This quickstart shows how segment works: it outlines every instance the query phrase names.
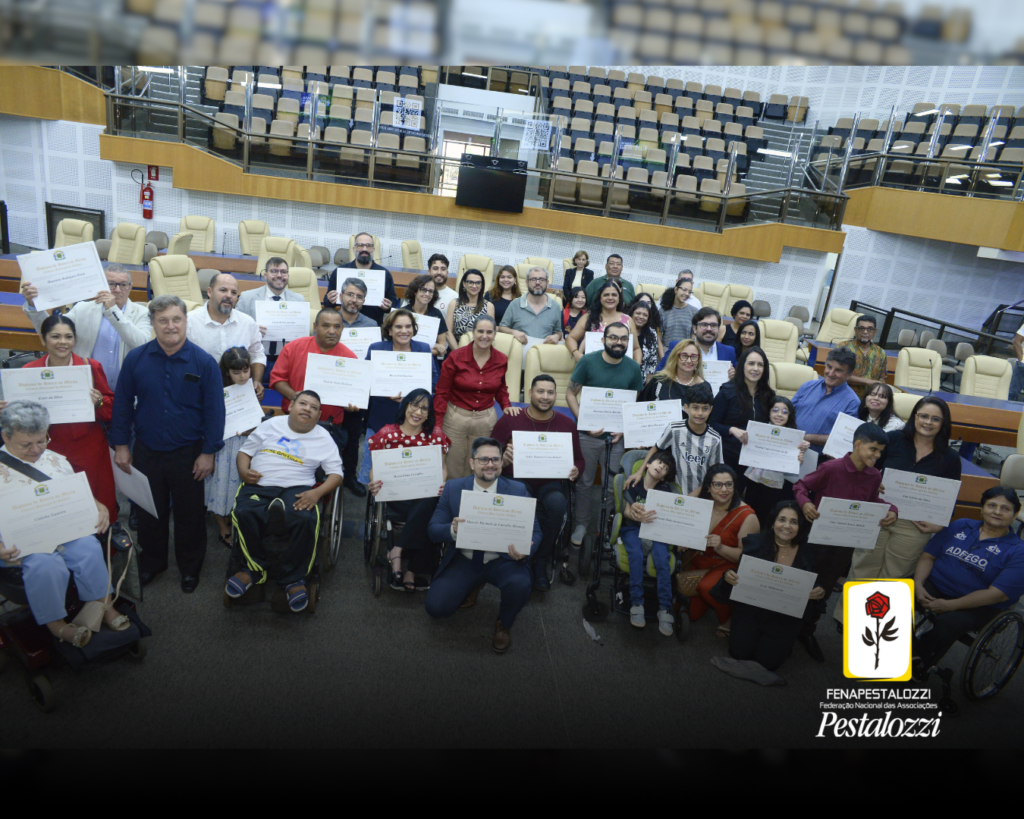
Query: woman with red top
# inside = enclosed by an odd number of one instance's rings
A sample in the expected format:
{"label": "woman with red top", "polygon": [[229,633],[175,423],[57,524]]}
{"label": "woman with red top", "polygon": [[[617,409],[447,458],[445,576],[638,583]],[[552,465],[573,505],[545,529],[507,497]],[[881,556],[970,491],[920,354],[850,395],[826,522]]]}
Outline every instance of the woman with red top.
{"label": "woman with red top", "polygon": [[505,378],[508,364],[507,356],[492,348],[496,327],[494,319],[488,315],[479,315],[473,326],[473,340],[469,345],[453,350],[442,366],[434,398],[434,409],[440,426],[452,443],[447,461],[449,478],[458,478],[470,475],[469,458],[472,441],[481,436],[489,436],[497,420],[494,403],[498,403],[504,412],[514,416],[520,412],[520,408],[511,406]]}
{"label": "woman with red top", "polygon": [[118,514],[114,479],[107,440],[100,422],[109,422],[111,418],[114,392],[110,389],[101,365],[95,360],[82,358],[72,352],[76,339],[76,330],[73,320],[55,313],[43,322],[40,331],[46,352],[46,356],[26,364],[24,368],[55,368],[67,366],[90,366],[93,386],[89,395],[95,408],[96,421],[85,423],[51,424],[49,429],[50,441],[49,448],[67,458],[76,472],[85,472],[95,498],[107,508],[115,538],[127,537],[117,522]]}
{"label": "woman with red top", "polygon": [[714,504],[706,550],[694,555],[689,568],[707,571],[697,586],[698,595],[690,599],[689,616],[691,621],[696,621],[710,608],[714,609],[719,621],[715,636],[728,637],[730,630],[731,605],[720,603],[710,593],[727,570],[736,570],[743,550],[740,544],[745,537],[759,532],[759,523],[751,507],[741,502],[737,490],[737,477],[732,468],[724,464],[718,464],[707,469],[698,497],[712,500]]}
{"label": "woman with red top", "polygon": [[[440,546],[427,538],[427,525],[437,505],[440,493],[443,489],[443,482],[435,494],[426,497],[402,501],[388,501],[389,511],[396,511],[405,522],[394,548],[387,556],[392,566],[390,582],[392,588],[412,592],[429,587],[429,582],[416,586],[416,575],[430,577],[437,566]],[[421,446],[440,446],[442,450],[442,477],[445,482],[448,477],[444,461],[452,443],[435,424],[435,415],[430,393],[423,389],[414,389],[400,402],[395,423],[383,426],[368,442],[370,452]],[[383,481],[374,480],[371,468],[368,490],[375,497],[383,486]],[[400,570],[404,551],[409,552],[405,574]]]}

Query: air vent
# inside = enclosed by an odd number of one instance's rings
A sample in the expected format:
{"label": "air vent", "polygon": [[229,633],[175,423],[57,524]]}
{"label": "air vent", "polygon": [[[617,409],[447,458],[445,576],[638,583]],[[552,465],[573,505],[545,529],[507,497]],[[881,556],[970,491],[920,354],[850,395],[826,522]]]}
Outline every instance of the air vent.
{"label": "air vent", "polygon": [[484,119],[486,115],[481,112],[471,111],[463,111],[461,116],[468,118]]}

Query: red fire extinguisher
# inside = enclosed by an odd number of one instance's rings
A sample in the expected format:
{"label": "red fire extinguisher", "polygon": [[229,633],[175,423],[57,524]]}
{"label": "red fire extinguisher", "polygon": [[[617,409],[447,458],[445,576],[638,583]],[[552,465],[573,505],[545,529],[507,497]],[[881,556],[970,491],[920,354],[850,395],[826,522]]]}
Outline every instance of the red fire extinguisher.
{"label": "red fire extinguisher", "polygon": [[[152,219],[154,214],[154,202],[155,192],[153,187],[150,183],[145,181],[143,176],[143,181],[140,181],[140,197],[139,201],[142,206],[142,217],[145,219]],[[136,171],[132,172],[133,179]],[[141,177],[141,170],[139,172]]]}

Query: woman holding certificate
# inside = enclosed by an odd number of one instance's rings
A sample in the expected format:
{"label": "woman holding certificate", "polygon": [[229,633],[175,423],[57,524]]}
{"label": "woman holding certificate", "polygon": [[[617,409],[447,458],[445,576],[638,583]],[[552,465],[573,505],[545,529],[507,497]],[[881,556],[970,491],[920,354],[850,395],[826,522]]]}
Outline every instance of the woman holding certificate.
{"label": "woman holding certificate", "polygon": [[[746,425],[751,421],[769,423],[774,393],[769,385],[768,359],[760,347],[751,347],[741,355],[736,365],[733,380],[722,385],[715,399],[708,423],[719,433],[723,442],[723,459],[731,468],[739,470],[739,458],[741,447],[747,443]],[[741,495],[746,483],[746,478],[740,477],[737,489]]]}
{"label": "woman holding certificate", "polygon": [[572,331],[566,338],[566,347],[575,361],[579,361],[585,352],[595,352],[581,350],[587,332],[602,332],[609,323],[620,322],[626,325],[634,339],[634,349],[638,347],[637,330],[633,321],[625,311],[622,288],[615,280],[609,280],[601,287],[591,305],[585,321],[578,321]]}
{"label": "woman holding certificate", "polygon": [[457,348],[459,338],[472,330],[478,316],[485,315],[494,318],[494,305],[486,301],[484,297],[485,278],[479,270],[469,269],[464,274],[458,286],[458,297],[448,304],[446,318],[448,328],[448,348],[453,351]]}
{"label": "woman holding certificate", "polygon": [[472,441],[479,437],[489,437],[497,419],[493,404],[497,402],[504,412],[514,416],[520,412],[520,408],[511,406],[505,378],[508,364],[507,356],[492,348],[497,326],[490,315],[480,315],[476,319],[473,329],[473,341],[469,345],[453,350],[443,364],[435,392],[434,407],[440,426],[452,442],[447,464],[449,478],[461,478],[470,474],[469,458]]}
{"label": "woman holding certificate", "polygon": [[[418,328],[413,313],[405,308],[400,308],[389,313],[385,318],[382,328],[383,340],[370,345],[364,358],[371,361],[373,350],[401,352],[431,353],[431,348],[426,343],[414,340]],[[395,422],[403,396],[399,394],[392,397],[370,396],[367,414],[367,427],[365,435],[363,459],[359,470],[358,481],[363,484],[367,484],[369,480],[371,461],[369,442],[375,432]],[[432,385],[436,385],[438,377],[438,365],[436,360],[432,358]]]}
{"label": "woman holding certificate", "polygon": [[701,351],[696,342],[691,339],[676,344],[669,353],[664,369],[656,371],[638,395],[637,402],[680,400],[684,406],[687,402],[687,392],[689,387],[704,383]]}
{"label": "woman holding certificate", "polygon": [[714,505],[706,550],[695,554],[690,564],[690,569],[704,572],[696,587],[697,594],[690,599],[689,620],[696,621],[710,608],[714,610],[719,622],[715,636],[729,637],[731,607],[718,601],[710,593],[727,570],[736,570],[742,551],[740,544],[743,538],[758,531],[758,520],[750,507],[739,500],[736,474],[732,468],[724,464],[719,464],[708,469],[699,493],[700,498],[713,500]]}
{"label": "woman holding certificate", "polygon": [[[438,496],[448,476],[443,462],[451,446],[450,440],[435,424],[435,415],[430,394],[421,389],[416,389],[403,399],[399,406],[395,423],[384,426],[368,440],[370,451],[439,445],[442,449],[442,482],[437,491],[428,497],[402,501],[389,501],[389,512],[396,511],[406,524],[399,534],[397,544],[387,557],[392,566],[390,585],[392,589],[416,592],[416,575],[429,577],[437,567],[440,546],[427,538],[427,527],[438,501]],[[371,469],[368,488],[372,496],[377,496],[383,486],[383,480],[375,480]],[[401,569],[402,556],[409,551],[407,568],[403,576]],[[431,487],[424,487],[424,491],[431,491]]]}
{"label": "woman holding certificate", "polygon": [[425,274],[416,277],[407,285],[402,306],[409,310],[416,316],[425,316],[438,320],[438,333],[436,341],[433,345],[432,352],[437,358],[442,358],[447,350],[447,325],[444,315],[436,307],[439,297],[436,285],[431,277]]}
{"label": "woman holding certificate", "polygon": [[[888,442],[874,467],[879,470],[893,469],[957,481],[961,480],[961,460],[959,454],[950,448],[951,418],[948,405],[940,398],[930,396],[920,399],[912,410],[908,424],[902,429],[885,432]],[[849,580],[865,578],[904,578],[912,576],[916,564],[932,535],[945,528],[933,523],[906,520],[901,517],[892,526],[881,528],[874,550],[858,549],[853,551]]]}
{"label": "woman holding certificate", "polygon": [[657,368],[657,364],[664,354],[664,348],[660,338],[660,315],[652,306],[646,294],[639,294],[627,308],[626,312],[632,319],[637,331],[637,343],[634,349],[634,358],[640,366],[642,375],[646,384]]}

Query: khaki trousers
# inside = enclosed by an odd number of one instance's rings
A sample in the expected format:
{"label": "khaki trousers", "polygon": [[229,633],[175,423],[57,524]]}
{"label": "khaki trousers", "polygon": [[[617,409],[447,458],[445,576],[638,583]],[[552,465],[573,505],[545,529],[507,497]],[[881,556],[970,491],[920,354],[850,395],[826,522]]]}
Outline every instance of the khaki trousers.
{"label": "khaki trousers", "polygon": [[447,475],[449,480],[470,475],[472,471],[469,464],[472,442],[479,437],[489,437],[497,420],[496,412],[493,407],[480,411],[469,411],[449,402],[441,428],[452,442],[446,459]]}

